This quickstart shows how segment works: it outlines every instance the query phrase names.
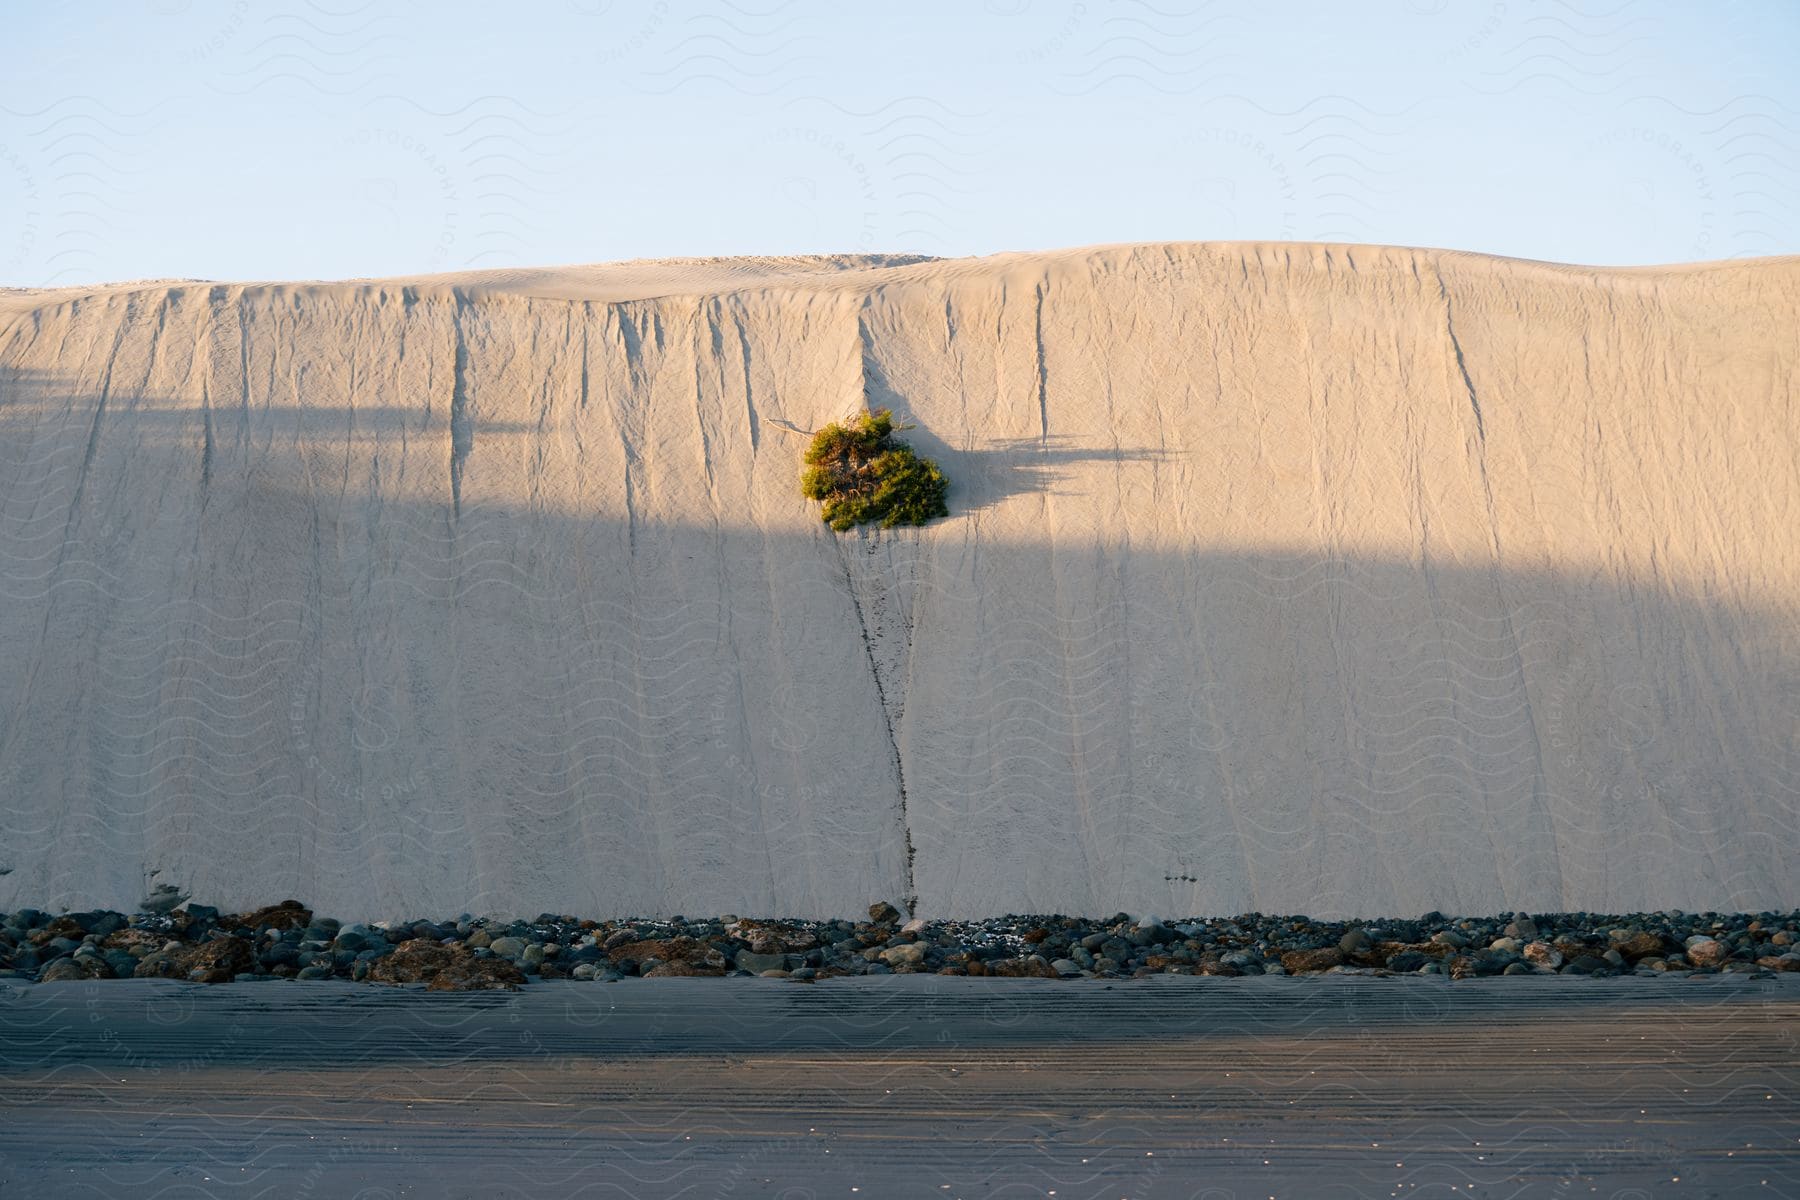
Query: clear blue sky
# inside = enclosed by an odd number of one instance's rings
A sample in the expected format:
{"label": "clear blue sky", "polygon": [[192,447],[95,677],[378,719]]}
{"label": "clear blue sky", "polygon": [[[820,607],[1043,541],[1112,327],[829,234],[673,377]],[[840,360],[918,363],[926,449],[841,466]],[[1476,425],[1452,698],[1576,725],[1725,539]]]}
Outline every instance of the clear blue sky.
{"label": "clear blue sky", "polygon": [[511,5],[372,0],[147,0],[134,4],[17,2],[0,9],[0,284],[43,285],[144,277],[329,278],[654,256],[876,250],[952,255],[1148,239],[1292,239],[1435,245],[1578,262],[1645,263],[1800,252],[1800,2],[1699,3],[1634,0],[1369,0],[1359,3],[1188,3],[1181,0],[963,0],[902,5],[576,0]]}

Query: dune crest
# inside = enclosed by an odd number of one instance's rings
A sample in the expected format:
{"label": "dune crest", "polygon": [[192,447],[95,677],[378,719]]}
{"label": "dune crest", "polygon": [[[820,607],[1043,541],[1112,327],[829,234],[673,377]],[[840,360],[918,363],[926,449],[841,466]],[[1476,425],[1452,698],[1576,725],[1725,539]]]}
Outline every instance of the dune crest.
{"label": "dune crest", "polygon": [[[0,905],[132,906],[158,881],[238,909],[293,895],[346,918],[492,913],[843,915],[889,898],[936,916],[1048,911],[1380,913],[1760,908],[1800,904],[1800,612],[1799,258],[1618,271],[1384,247],[1159,243],[950,261],[890,255],[670,261],[346,283],[150,285],[0,294]],[[951,517],[920,530],[832,535],[797,489],[802,433],[865,404],[890,407],[951,479]]]}

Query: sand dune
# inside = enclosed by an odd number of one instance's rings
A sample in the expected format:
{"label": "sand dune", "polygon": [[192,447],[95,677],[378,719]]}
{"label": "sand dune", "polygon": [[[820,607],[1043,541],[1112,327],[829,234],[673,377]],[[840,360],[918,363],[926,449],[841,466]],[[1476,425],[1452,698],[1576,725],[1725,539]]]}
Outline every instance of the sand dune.
{"label": "sand dune", "polygon": [[[1613,271],[1373,246],[1134,245],[970,260],[839,257],[677,261],[330,284],[165,284],[0,295],[0,881],[0,904],[130,905],[163,880],[227,907],[296,896],[344,918],[475,912],[843,914],[888,897],[937,916],[1019,911],[1362,914],[1524,909],[1756,908],[1800,904],[1794,832],[1800,821],[1800,390],[1792,331],[1800,314],[1800,259]],[[833,536],[795,486],[804,431],[865,400],[893,407],[952,478],[952,517],[919,531]]]}

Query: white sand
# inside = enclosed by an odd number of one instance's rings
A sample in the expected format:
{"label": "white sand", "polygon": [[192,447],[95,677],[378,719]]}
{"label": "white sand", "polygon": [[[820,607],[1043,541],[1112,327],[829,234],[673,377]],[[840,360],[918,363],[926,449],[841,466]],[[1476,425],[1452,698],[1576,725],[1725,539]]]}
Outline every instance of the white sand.
{"label": "white sand", "polygon": [[[1400,248],[1209,244],[1132,246],[954,261],[819,259],[698,260],[336,284],[163,284],[0,295],[0,869],[0,904],[131,905],[162,880],[226,907],[298,896],[342,917],[496,912],[841,914],[911,893],[929,915],[1026,911],[1361,914],[1528,909],[1753,908],[1800,903],[1800,412],[1796,412],[1800,260],[1604,271]],[[910,436],[951,475],[953,517],[920,531],[833,537],[797,490],[799,434],[858,406],[865,393],[919,426]]]}

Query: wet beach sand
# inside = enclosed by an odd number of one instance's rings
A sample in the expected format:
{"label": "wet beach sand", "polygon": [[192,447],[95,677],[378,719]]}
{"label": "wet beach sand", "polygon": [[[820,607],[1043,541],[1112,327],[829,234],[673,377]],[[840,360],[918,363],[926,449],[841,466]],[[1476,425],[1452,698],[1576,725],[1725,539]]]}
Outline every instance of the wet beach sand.
{"label": "wet beach sand", "polygon": [[817,983],[673,978],[609,985],[546,982],[517,993],[438,993],[340,983],[193,985],[160,979],[0,986],[0,1196],[888,1197],[1567,1196],[1791,1196],[1800,1192],[1800,977],[1471,979],[1346,977],[1044,981],[919,976]]}

